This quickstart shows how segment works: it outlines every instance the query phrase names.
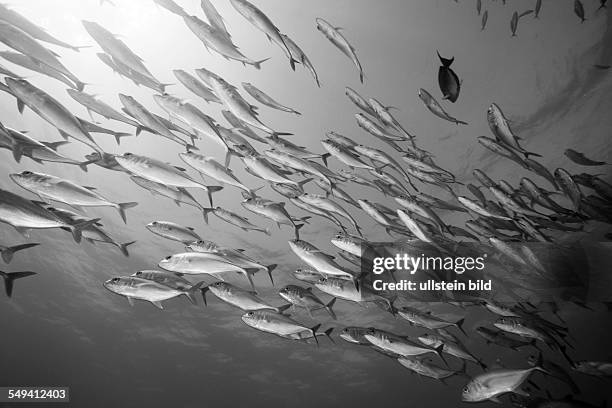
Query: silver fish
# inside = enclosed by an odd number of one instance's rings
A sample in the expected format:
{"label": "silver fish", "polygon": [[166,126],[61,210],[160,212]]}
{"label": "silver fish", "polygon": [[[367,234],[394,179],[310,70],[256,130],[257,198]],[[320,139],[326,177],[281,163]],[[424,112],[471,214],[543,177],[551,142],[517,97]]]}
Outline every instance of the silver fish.
{"label": "silver fish", "polygon": [[23,172],[8,175],[13,181],[21,187],[37,195],[43,200],[51,200],[65,203],[76,208],[85,207],[93,207],[108,206],[116,208],[124,222],[127,223],[125,210],[134,207],[139,203],[134,202],[118,203],[110,201],[96,192],[94,187],[84,187],[67,180],[54,176],[46,174],[27,171]]}
{"label": "silver fish", "polygon": [[192,299],[193,293],[197,291],[202,284],[202,282],[197,283],[187,291],[176,289],[149,279],[145,279],[134,276],[128,276],[124,277],[115,277],[104,282],[103,286],[108,290],[119,295],[126,297],[132,306],[134,299],[145,300],[151,303],[160,309],[163,309],[162,301],[168,300],[179,296],[191,294]]}
{"label": "silver fish", "polygon": [[354,48],[340,32],[341,28],[333,26],[322,18],[316,18],[317,29],[335,46],[344,54],[349,58],[350,58],[359,71],[360,82],[364,83],[364,76],[363,69]]}
{"label": "silver fish", "polygon": [[173,74],[177,79],[180,82],[190,91],[203,99],[207,102],[222,103],[218,97],[214,94],[210,88],[209,88],[199,80],[190,74],[183,70],[173,70]]}
{"label": "silver fish", "polygon": [[192,227],[185,227],[169,221],[154,221],[146,225],[146,228],[153,233],[162,237],[165,238],[187,244],[201,240],[200,236],[196,233]]}
{"label": "silver fish", "polygon": [[430,112],[431,112],[436,116],[443,119],[456,124],[460,124],[467,125],[468,123],[457,119],[447,113],[444,109],[434,97],[421,87],[418,92],[419,97]]}
{"label": "silver fish", "polygon": [[242,86],[249,95],[262,104],[281,111],[292,113],[299,115],[301,115],[301,113],[289,107],[283,105],[279,103],[262,91],[250,83],[246,82],[242,82]]}

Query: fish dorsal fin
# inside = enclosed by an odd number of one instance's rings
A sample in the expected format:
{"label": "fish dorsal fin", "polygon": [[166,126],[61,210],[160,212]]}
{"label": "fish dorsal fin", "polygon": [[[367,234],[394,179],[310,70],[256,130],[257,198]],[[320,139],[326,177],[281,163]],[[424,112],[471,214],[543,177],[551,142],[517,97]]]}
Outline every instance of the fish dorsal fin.
{"label": "fish dorsal fin", "polygon": [[242,253],[246,251],[245,250],[240,248],[241,249],[237,249],[235,250]]}
{"label": "fish dorsal fin", "polygon": [[157,308],[162,310],[164,309],[163,306],[160,301],[151,301],[151,303],[157,307]]}
{"label": "fish dorsal fin", "polygon": [[188,230],[193,231],[194,231],[194,228],[192,227],[186,227]]}
{"label": "fish dorsal fin", "polygon": [[131,304],[129,305],[133,307],[134,305],[134,301],[132,297],[127,297],[128,303]]}
{"label": "fish dorsal fin", "polygon": [[186,169],[182,167],[178,166],[171,165],[176,169],[180,171],[185,172],[186,172]]}
{"label": "fish dorsal fin", "polygon": [[60,141],[56,142],[42,142],[40,143],[51,149],[55,151],[56,151],[59,146],[69,143],[68,141]]}
{"label": "fish dorsal fin", "polygon": [[84,188],[91,191],[95,191],[96,189],[95,187],[89,186],[83,186],[83,188]]}

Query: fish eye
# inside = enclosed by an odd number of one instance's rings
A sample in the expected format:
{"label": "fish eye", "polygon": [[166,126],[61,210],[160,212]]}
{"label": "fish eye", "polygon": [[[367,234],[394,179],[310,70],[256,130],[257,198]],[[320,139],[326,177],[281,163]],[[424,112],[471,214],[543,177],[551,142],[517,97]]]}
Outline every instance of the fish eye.
{"label": "fish eye", "polygon": [[116,277],[112,279],[111,282],[116,283],[120,281],[120,278]]}
{"label": "fish eye", "polygon": [[138,271],[138,273],[137,271],[135,275],[137,276],[141,276],[142,275],[142,271]]}
{"label": "fish eye", "polygon": [[27,176],[32,175],[32,172],[30,171],[26,171],[22,172],[22,174],[23,175]]}
{"label": "fish eye", "polygon": [[125,153],[124,152],[124,157],[129,157],[133,156],[133,154],[129,152]]}
{"label": "fish eye", "polygon": [[171,259],[171,255],[170,255],[166,257],[165,256],[164,260],[170,260]]}
{"label": "fish eye", "polygon": [[468,388],[466,387],[464,387],[463,390],[464,393],[467,393],[468,392]]}

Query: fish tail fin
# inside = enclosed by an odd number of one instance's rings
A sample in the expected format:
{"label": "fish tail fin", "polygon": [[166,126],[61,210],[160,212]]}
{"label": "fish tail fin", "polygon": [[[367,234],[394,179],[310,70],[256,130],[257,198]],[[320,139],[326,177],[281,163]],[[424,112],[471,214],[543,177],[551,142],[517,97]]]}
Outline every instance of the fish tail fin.
{"label": "fish tail fin", "polygon": [[266,267],[266,269],[267,273],[270,279],[272,286],[275,286],[274,279],[273,281],[272,271],[275,270],[278,265],[276,264],[271,264]]}
{"label": "fish tail fin", "polygon": [[445,67],[450,67],[451,65],[454,61],[454,57],[450,58],[452,59],[443,58],[439,53],[439,51],[437,51],[437,54],[440,60],[442,65]]}
{"label": "fish tail fin", "polygon": [[86,85],[88,85],[89,84],[84,82],[78,81],[77,82],[76,80],[75,85],[78,91],[83,91]]}
{"label": "fish tail fin", "polygon": [[204,305],[207,306],[206,292],[210,291],[208,286],[204,286],[206,287],[201,287],[200,290],[202,297]]}
{"label": "fish tail fin", "polygon": [[525,158],[529,158],[529,156],[542,157],[542,155],[537,153],[531,152],[526,152],[528,151],[524,152],[524,154]]}
{"label": "fish tail fin", "polygon": [[121,252],[124,256],[129,257],[129,253],[127,249],[128,247],[129,246],[135,243],[137,241],[131,241],[129,242],[123,243],[119,245],[119,248]]}
{"label": "fish tail fin", "polygon": [[296,239],[299,240],[299,232],[302,227],[304,227],[305,224],[299,224],[295,225],[295,230],[294,234]]}
{"label": "fish tail fin", "polygon": [[85,229],[94,225],[102,219],[100,218],[96,218],[80,223],[71,226],[71,232],[76,243],[80,243],[82,238],[82,231]]}
{"label": "fish tail fin", "polygon": [[222,190],[224,188],[221,186],[206,186],[209,203],[212,208],[213,205],[212,194]]}
{"label": "fish tail fin", "polygon": [[313,178],[307,178],[299,182],[297,182],[297,185],[300,187],[302,187],[309,182],[313,180]]}
{"label": "fish tail fin", "polygon": [[208,224],[209,219],[208,217],[209,213],[214,211],[214,208],[202,208],[201,211],[202,209],[203,216],[206,224]]}
{"label": "fish tail fin", "polygon": [[285,310],[289,309],[292,305],[293,304],[290,303],[283,305],[276,308],[276,310],[277,312],[282,314]]}
{"label": "fish tail fin", "polygon": [[261,65],[264,61],[265,62],[271,58],[270,57],[257,61],[256,61],[252,64],[257,70],[261,69]]}
{"label": "fish tail fin", "polygon": [[195,284],[190,288],[186,291],[184,292],[186,297],[195,305],[197,305],[197,303],[196,294],[202,290],[201,286],[205,283],[204,281],[200,281]]}
{"label": "fish tail fin", "polygon": [[116,132],[115,134],[114,132],[114,136],[116,140],[117,145],[119,146],[120,144],[120,139],[124,137],[131,136],[131,134],[129,133],[120,132]]}
{"label": "fish tail fin", "polygon": [[138,203],[136,202],[127,202],[125,203],[121,203],[117,204],[117,208],[123,221],[127,224],[127,220],[125,211],[130,208],[132,208],[138,205]]}
{"label": "fish tail fin", "polygon": [[15,280],[21,278],[36,274],[37,273],[28,271],[22,272],[15,272],[9,273],[0,271],[0,275],[4,279],[5,291],[9,299],[12,295]]}
{"label": "fish tail fin", "polygon": [[78,163],[78,165],[81,170],[85,172],[88,172],[88,170],[87,166],[90,164],[92,164],[92,161],[88,160],[89,161],[85,161]]}
{"label": "fish tail fin", "polygon": [[334,320],[337,320],[337,317],[335,313],[332,308],[335,303],[336,299],[336,297],[333,297],[325,306],[325,308],[329,313]]}
{"label": "fish tail fin", "polygon": [[441,344],[441,345],[435,348],[434,350],[435,352],[446,365],[448,366],[448,362],[446,360],[443,355],[444,344]]}
{"label": "fish tail fin", "polygon": [[320,328],[321,324],[316,324],[318,325],[313,326],[310,330],[316,343],[317,347],[319,347],[319,343],[318,341],[317,334],[316,334],[318,329]]}
{"label": "fish tail fin", "polygon": [[328,168],[328,162],[327,160],[330,156],[331,158],[331,153],[325,153],[321,155],[321,159],[326,168],[327,166]]}
{"label": "fish tail fin", "polygon": [[332,333],[334,329],[335,328],[331,327],[324,331],[325,336],[334,344],[335,344],[335,342],[331,336]]}
{"label": "fish tail fin", "polygon": [[177,84],[171,83],[160,83],[159,85],[163,95],[166,91],[165,89],[166,87],[175,85]]}
{"label": "fish tail fin", "polygon": [[39,245],[41,245],[38,243],[30,243],[26,244],[18,245],[10,247],[9,247],[1,251],[1,256],[4,262],[8,264],[9,263],[10,263],[13,258],[15,252],[29,248]]}
{"label": "fish tail fin", "polygon": [[467,336],[467,334],[463,328],[463,325],[465,321],[465,318],[463,318],[455,322],[455,326],[466,336]]}

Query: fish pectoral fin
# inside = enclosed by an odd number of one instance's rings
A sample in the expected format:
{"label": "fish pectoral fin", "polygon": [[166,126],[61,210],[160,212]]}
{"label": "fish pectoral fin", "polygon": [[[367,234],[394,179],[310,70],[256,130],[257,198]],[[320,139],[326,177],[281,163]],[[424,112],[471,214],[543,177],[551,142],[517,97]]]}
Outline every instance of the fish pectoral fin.
{"label": "fish pectoral fin", "polygon": [[151,303],[159,309],[162,310],[164,309],[163,306],[160,301],[150,301],[150,303]]}
{"label": "fish pectoral fin", "polygon": [[22,235],[26,238],[30,239],[30,232],[31,230],[27,228],[17,227],[14,228]]}
{"label": "fish pectoral fin", "polygon": [[497,397],[492,397],[490,398],[489,399],[489,400],[496,403],[500,404],[503,402]]}
{"label": "fish pectoral fin", "polygon": [[17,105],[19,113],[22,114],[24,110],[25,106],[24,102],[19,99],[17,99]]}
{"label": "fish pectoral fin", "polygon": [[133,307],[134,305],[134,301],[132,297],[127,297],[128,303],[131,304],[129,305]]}

